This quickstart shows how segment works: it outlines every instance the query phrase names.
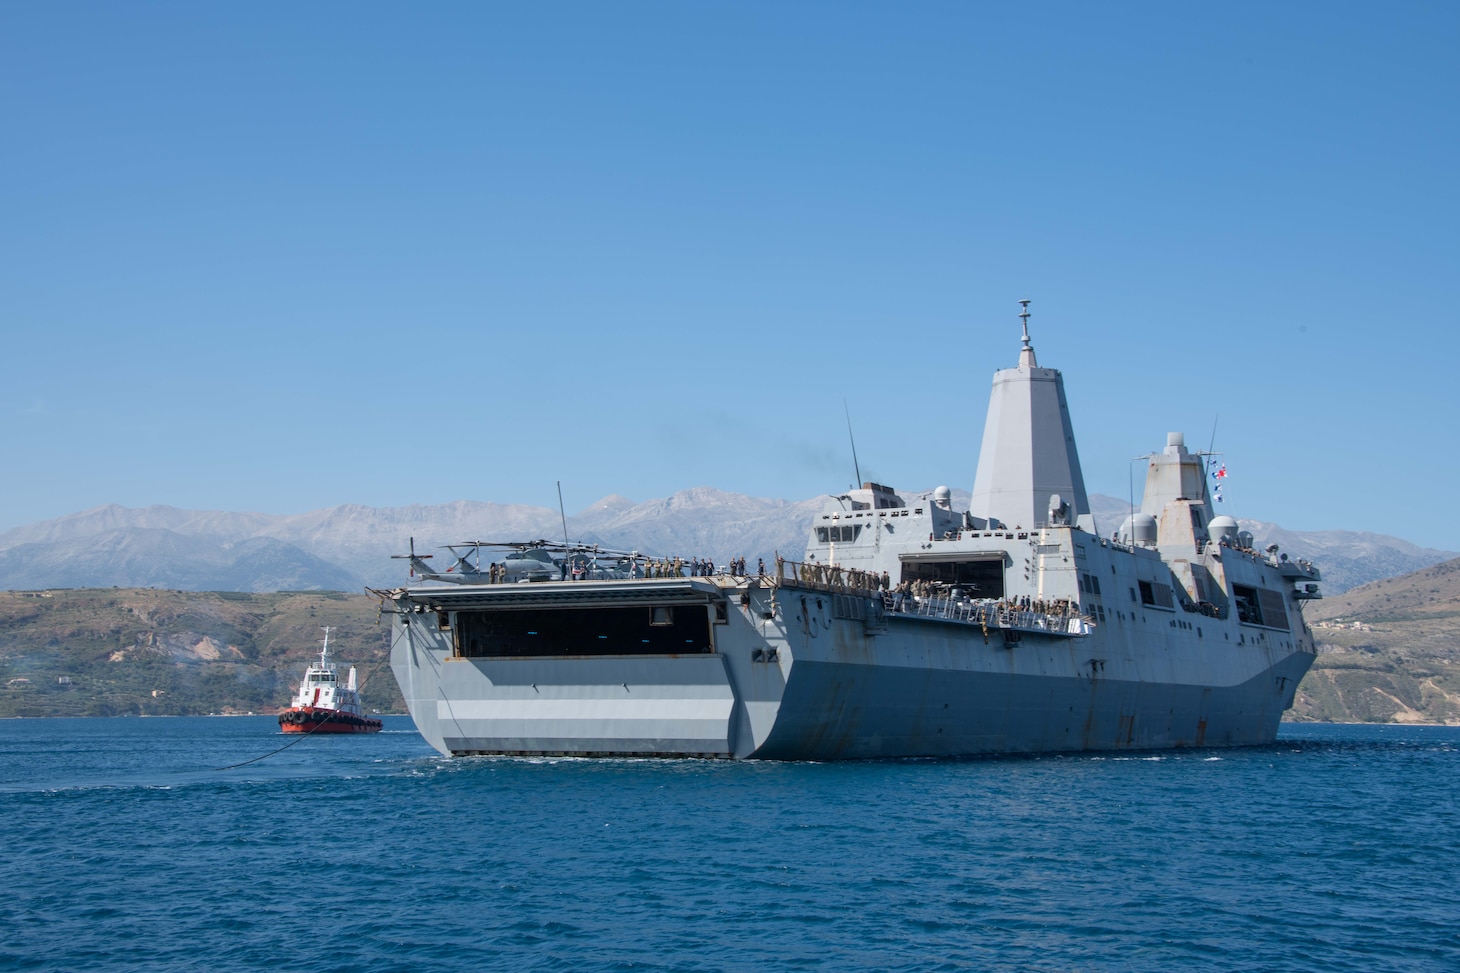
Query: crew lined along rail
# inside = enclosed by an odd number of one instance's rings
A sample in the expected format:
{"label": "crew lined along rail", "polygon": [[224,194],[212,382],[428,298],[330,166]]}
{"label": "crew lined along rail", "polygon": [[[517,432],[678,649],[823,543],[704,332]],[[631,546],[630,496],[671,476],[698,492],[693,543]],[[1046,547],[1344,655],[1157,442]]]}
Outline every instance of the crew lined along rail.
{"label": "crew lined along rail", "polygon": [[762,577],[760,581],[778,588],[801,589],[875,599],[886,615],[902,615],[962,623],[989,629],[1035,632],[1059,636],[1080,636],[1089,634],[1094,619],[1080,614],[1068,600],[1022,603],[1005,600],[977,599],[956,596],[942,584],[926,582],[903,581],[889,589],[885,575],[807,562],[799,562],[777,558],[775,578]]}
{"label": "crew lined along rail", "polygon": [[894,597],[883,596],[884,605],[890,612],[971,624],[985,628],[1034,632],[1054,635],[1077,636],[1088,634],[1093,621],[1078,614],[1053,613],[1015,608],[1004,602],[972,601],[965,599],[930,597],[914,597],[903,599],[899,606]]}

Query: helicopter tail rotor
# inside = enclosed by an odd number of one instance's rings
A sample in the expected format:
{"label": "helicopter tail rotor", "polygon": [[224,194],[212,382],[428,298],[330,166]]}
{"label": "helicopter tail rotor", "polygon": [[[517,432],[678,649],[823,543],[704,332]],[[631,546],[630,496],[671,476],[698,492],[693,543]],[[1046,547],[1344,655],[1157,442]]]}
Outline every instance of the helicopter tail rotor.
{"label": "helicopter tail rotor", "polygon": [[429,554],[423,555],[417,555],[414,549],[414,540],[413,536],[409,538],[409,553],[405,555],[391,555],[392,559],[408,559],[410,563],[410,577],[414,578],[415,574],[415,568],[418,561],[429,559],[433,556]]}

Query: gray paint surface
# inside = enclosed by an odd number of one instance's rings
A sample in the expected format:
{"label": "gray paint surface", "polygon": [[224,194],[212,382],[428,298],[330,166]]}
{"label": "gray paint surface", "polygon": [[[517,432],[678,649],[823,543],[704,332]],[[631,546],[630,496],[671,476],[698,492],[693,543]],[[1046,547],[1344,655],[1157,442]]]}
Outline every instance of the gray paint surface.
{"label": "gray paint surface", "polygon": [[[600,754],[828,759],[1243,745],[1271,742],[1315,651],[1300,609],[1318,580],[1317,569],[1230,546],[1209,535],[1211,508],[1200,458],[1174,440],[1152,456],[1143,505],[1159,522],[1155,538],[1138,543],[1094,536],[1060,374],[1037,366],[1026,338],[1019,367],[997,373],[971,511],[953,510],[946,490],[908,498],[872,484],[830,500],[814,521],[803,563],[768,568],[766,576],[416,587],[392,591],[394,671],[422,736],[443,753]],[[610,646],[608,654],[462,658],[453,644],[456,614],[547,607],[566,613],[615,606],[647,611],[654,606],[705,605],[711,625],[709,653],[636,656],[634,645]],[[884,571],[893,584],[935,565],[999,564],[1001,592],[937,588],[897,601],[876,586]],[[1267,604],[1270,616],[1255,621],[1248,604]],[[1067,509],[1051,518],[1051,498],[1057,494]]]}

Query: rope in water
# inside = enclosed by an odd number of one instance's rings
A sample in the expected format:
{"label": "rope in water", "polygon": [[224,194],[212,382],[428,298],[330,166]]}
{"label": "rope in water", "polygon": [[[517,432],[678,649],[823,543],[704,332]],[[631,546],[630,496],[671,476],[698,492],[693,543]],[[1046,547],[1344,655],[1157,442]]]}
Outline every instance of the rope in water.
{"label": "rope in water", "polygon": [[[214,772],[220,772],[240,768],[258,762],[282,752],[302,742],[325,724],[327,720],[316,723],[314,727],[287,744],[272,751],[239,763],[210,769]],[[389,651],[361,680],[358,687],[363,693],[363,688],[373,675],[389,662]]]}

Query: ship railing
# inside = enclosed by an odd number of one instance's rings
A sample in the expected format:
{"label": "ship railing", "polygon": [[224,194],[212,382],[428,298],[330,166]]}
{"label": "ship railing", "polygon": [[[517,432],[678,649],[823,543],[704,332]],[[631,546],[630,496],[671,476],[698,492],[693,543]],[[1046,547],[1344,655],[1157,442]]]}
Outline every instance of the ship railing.
{"label": "ship railing", "polygon": [[1087,634],[1093,620],[1070,611],[1048,612],[1025,608],[1007,602],[988,599],[972,599],[939,593],[917,595],[882,588],[882,575],[809,562],[799,562],[778,558],[773,576],[760,578],[766,584],[828,592],[857,594],[879,600],[885,614],[930,618],[967,624],[987,629],[1004,629],[1065,636]]}
{"label": "ship railing", "polygon": [[1296,559],[1284,561],[1279,559],[1276,565],[1285,579],[1292,580],[1321,581],[1321,574],[1314,564],[1303,558]]}
{"label": "ship railing", "polygon": [[956,528],[930,534],[929,540],[934,542],[985,539],[1027,540],[1039,533],[1038,529],[1012,529],[1000,527],[980,529],[968,528]]}
{"label": "ship railing", "polygon": [[800,587],[829,592],[860,592],[869,596],[883,591],[883,576],[873,572],[811,562],[800,562],[777,558],[774,567],[774,575],[770,577],[762,576],[761,581],[779,586]]}
{"label": "ship railing", "polygon": [[1087,634],[1090,621],[1077,614],[1045,612],[1011,606],[1006,603],[985,600],[975,601],[960,598],[929,596],[906,596],[900,600],[894,595],[883,595],[885,606],[892,614],[904,614],[967,623],[985,628],[1014,630],[1059,635]]}

